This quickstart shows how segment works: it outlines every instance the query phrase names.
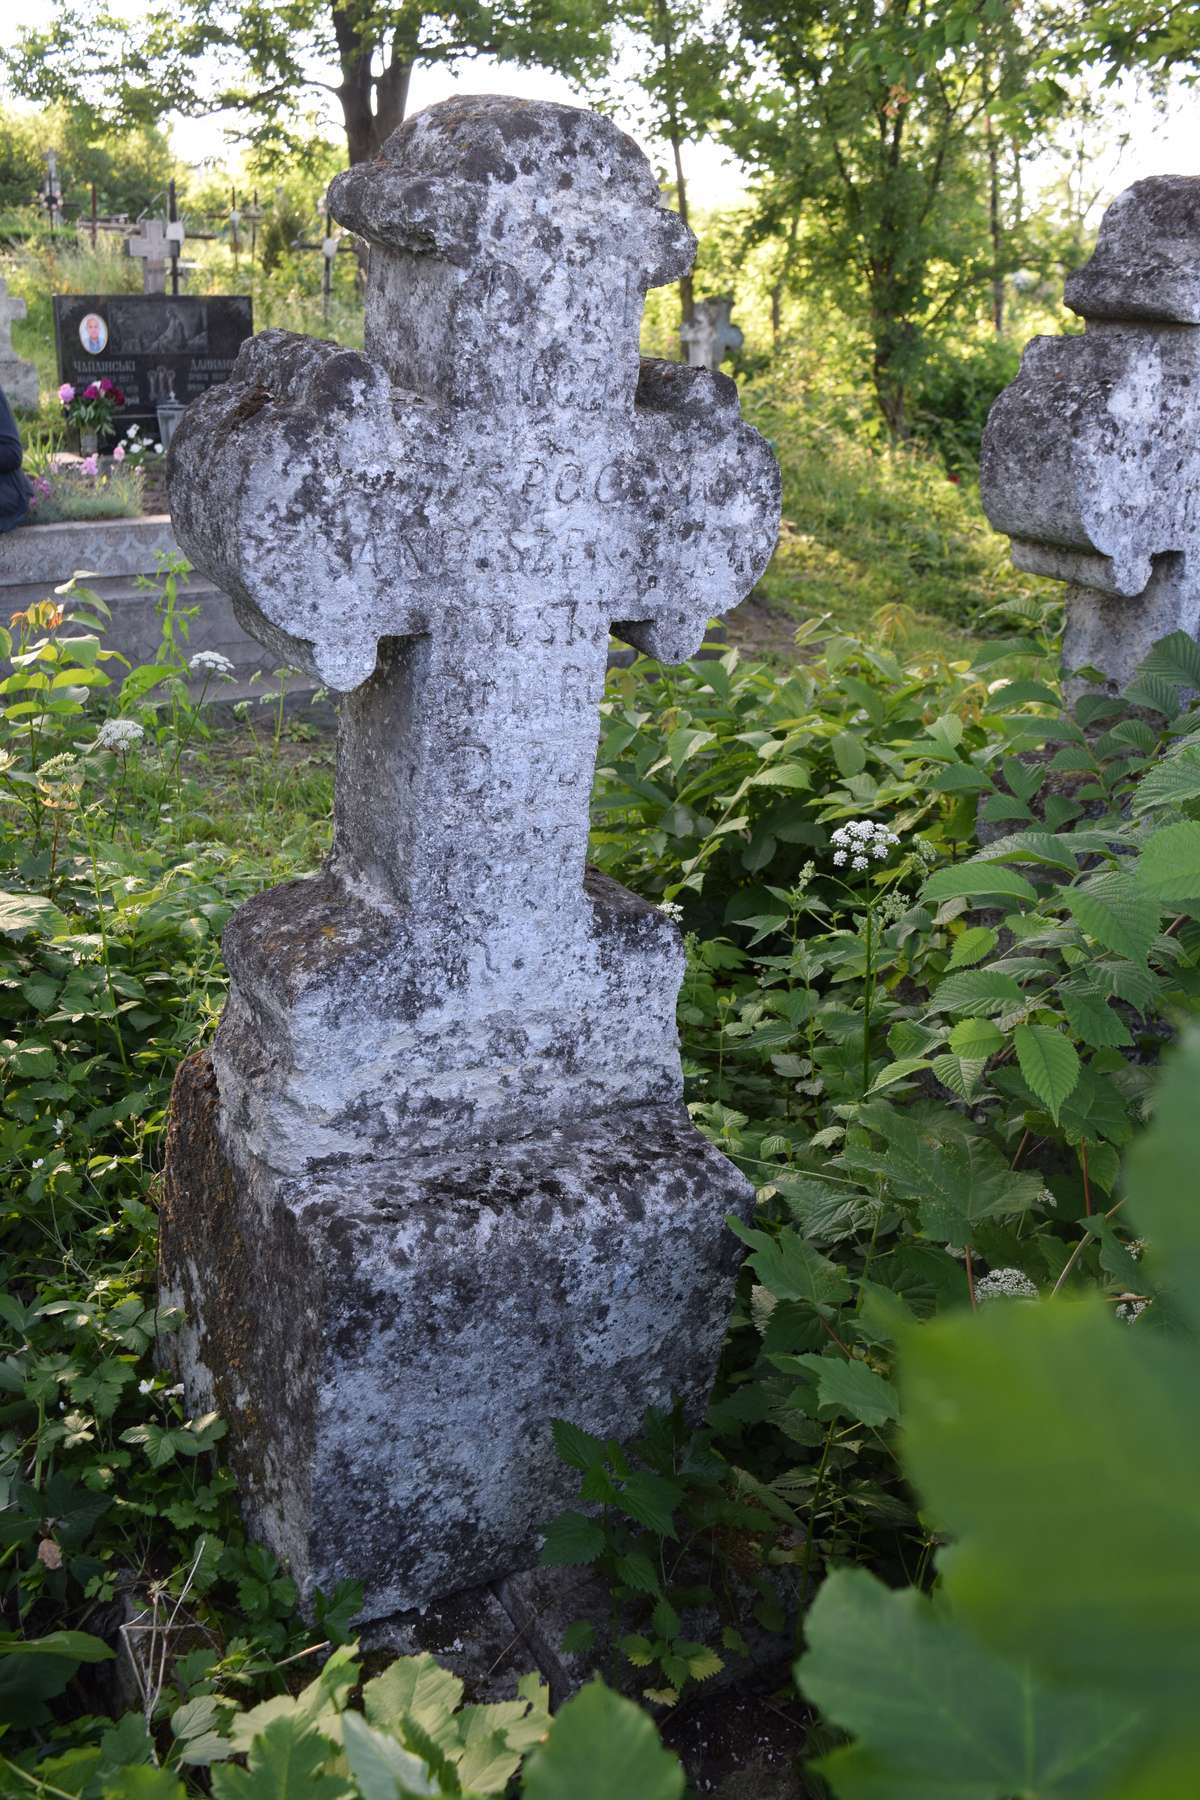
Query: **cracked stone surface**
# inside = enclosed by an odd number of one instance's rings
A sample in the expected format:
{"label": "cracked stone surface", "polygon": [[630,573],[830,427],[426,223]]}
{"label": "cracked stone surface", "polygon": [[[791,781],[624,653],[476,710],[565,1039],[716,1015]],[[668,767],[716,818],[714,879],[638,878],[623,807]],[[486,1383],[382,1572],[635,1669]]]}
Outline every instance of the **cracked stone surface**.
{"label": "cracked stone surface", "polygon": [[631,1432],[649,1403],[702,1407],[724,1324],[737,1248],[721,1221],[750,1204],[749,1184],[692,1129],[684,1109],[674,1011],[684,960],[678,933],[658,910],[585,867],[589,799],[609,633],[669,662],[695,653],[709,619],[743,599],[768,561],[779,521],[779,476],[768,446],[741,421],[734,384],[703,369],[638,361],[644,292],[687,269],[695,248],[636,146],[608,121],[574,108],[485,96],[448,101],[415,117],[330,189],[334,216],[371,243],[365,354],[274,331],[246,343],[231,378],[188,408],[170,452],[171,510],[180,544],[260,642],[341,693],[333,856],[321,874],[263,893],[234,915],[223,939],[232,992],[210,1059],[184,1066],[175,1097],[163,1238],[163,1286],[190,1314],[179,1355],[190,1395],[221,1407],[252,1527],[287,1557],[306,1597],[346,1575],[366,1581],[368,1618],[405,1609],[529,1564],[538,1526],[571,1492],[552,1456],[549,1419],[560,1413],[605,1436]]}
{"label": "cracked stone surface", "polygon": [[1094,666],[1113,690],[1125,684],[1157,638],[1177,629],[1200,638],[1200,177],[1156,177],[1139,182],[1118,197],[1105,214],[1094,256],[1066,281],[1065,303],[1087,322],[1082,336],[1034,339],[1026,349],[1019,376],[994,404],[985,433],[981,461],[981,494],[991,524],[1011,537],[1015,565],[1067,583],[1067,617],[1063,654],[1067,669]]}

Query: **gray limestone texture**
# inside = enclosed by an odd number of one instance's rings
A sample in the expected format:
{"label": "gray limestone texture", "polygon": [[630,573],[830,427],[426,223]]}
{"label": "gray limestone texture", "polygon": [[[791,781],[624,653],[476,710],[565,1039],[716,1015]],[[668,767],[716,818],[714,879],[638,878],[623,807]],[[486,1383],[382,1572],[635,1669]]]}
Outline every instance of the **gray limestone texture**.
{"label": "gray limestone texture", "polygon": [[779,517],[779,475],[768,446],[741,421],[734,384],[707,371],[638,360],[645,289],[686,272],[695,247],[636,146],[607,120],[574,108],[483,96],[449,101],[416,116],[329,191],[334,218],[370,242],[365,354],[273,331],[244,345],[231,379],[190,406],[172,443],[168,484],[179,543],[262,643],[341,693],[333,853],[323,873],[258,895],[226,929],[230,998],[208,1065],[185,1067],[175,1097],[162,1249],[162,1288],[189,1313],[179,1362],[192,1397],[221,1407],[250,1524],[288,1560],[306,1596],[345,1575],[365,1580],[367,1617],[410,1608],[528,1564],[539,1526],[571,1493],[552,1452],[550,1419],[562,1414],[605,1436],[630,1433],[649,1404],[702,1408],[725,1321],[736,1255],[722,1218],[751,1204],[750,1185],[691,1128],[683,1103],[674,1009],[684,964],[679,934],[657,909],[585,868],[588,809],[609,633],[668,662],[696,652],[708,621],[748,593],[771,555]]}
{"label": "gray limestone texture", "polygon": [[33,364],[18,357],[12,347],[11,330],[13,322],[26,318],[27,307],[23,297],[9,295],[5,279],[0,275],[0,386],[11,404],[33,410],[39,405],[39,387],[37,371]]}
{"label": "gray limestone texture", "polygon": [[1157,639],[1178,629],[1200,639],[1200,177],[1156,177],[1136,183],[1108,207],[1091,261],[1067,279],[1065,303],[1087,322],[1083,335],[1031,340],[1017,378],[992,408],[983,440],[980,484],[990,523],[1010,537],[1016,566],[1068,583],[1063,658],[1069,671],[1093,666],[1113,690],[1124,685]]}
{"label": "gray limestone texture", "polygon": [[717,372],[724,361],[742,348],[744,341],[742,330],[731,322],[733,299],[729,294],[698,299],[694,304],[692,319],[681,324],[680,335],[687,364]]}

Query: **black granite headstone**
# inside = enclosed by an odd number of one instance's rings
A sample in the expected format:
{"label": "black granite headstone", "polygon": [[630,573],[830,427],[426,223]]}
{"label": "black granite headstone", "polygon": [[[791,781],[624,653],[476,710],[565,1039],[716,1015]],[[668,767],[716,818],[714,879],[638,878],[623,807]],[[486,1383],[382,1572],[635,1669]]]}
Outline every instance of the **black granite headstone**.
{"label": "black granite headstone", "polygon": [[81,388],[106,376],[126,393],[126,405],[118,415],[119,429],[133,422],[154,426],[158,404],[174,399],[185,405],[206,389],[227,379],[240,344],[254,332],[250,296],[53,295],[56,344],[60,380]]}

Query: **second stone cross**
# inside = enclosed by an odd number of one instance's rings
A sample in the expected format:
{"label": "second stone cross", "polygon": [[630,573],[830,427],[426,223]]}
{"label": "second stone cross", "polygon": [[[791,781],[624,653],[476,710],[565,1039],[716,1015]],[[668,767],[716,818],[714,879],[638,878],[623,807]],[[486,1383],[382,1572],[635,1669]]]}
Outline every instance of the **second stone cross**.
{"label": "second stone cross", "polygon": [[691,1127],[682,1097],[674,1008],[684,960],[677,930],[653,907],[585,868],[589,800],[609,632],[667,662],[694,654],[709,619],[743,598],[768,562],[779,518],[779,477],[768,446],[740,420],[734,385],[703,370],[638,360],[644,292],[688,270],[695,248],[636,146],[605,119],[573,108],[485,96],[430,107],[332,185],[332,214],[371,245],[364,354],[274,331],[243,346],[231,379],[191,405],[174,439],[169,489],[177,537],[196,566],[229,593],[246,630],[341,694],[334,848],[324,873],[268,891],[239,910],[224,935],[231,996],[212,1052],[183,1066],[174,1097],[162,1249],[163,1289],[188,1315],[179,1355],[191,1403],[223,1412],[249,1526],[287,1560],[306,1598],[348,1576],[364,1582],[369,1619],[530,1564],[540,1523],[568,1499],[572,1475],[556,1463],[549,1421],[560,1414],[604,1437],[629,1435],[648,1405],[702,1410],[725,1323],[735,1258],[722,1218],[751,1202],[743,1177]]}

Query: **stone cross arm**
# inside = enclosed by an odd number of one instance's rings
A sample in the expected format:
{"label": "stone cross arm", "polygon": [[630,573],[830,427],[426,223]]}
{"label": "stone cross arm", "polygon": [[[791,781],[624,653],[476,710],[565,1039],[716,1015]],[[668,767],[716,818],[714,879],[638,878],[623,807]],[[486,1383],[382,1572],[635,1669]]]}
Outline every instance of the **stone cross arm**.
{"label": "stone cross arm", "polygon": [[993,526],[1012,537],[1014,561],[1024,569],[1057,577],[1093,594],[1130,600],[1144,595],[1163,556],[1197,557],[1200,546],[1200,178],[1166,177],[1141,181],[1114,201],[1104,217],[1094,257],[1067,280],[1065,301],[1088,322],[1084,335],[1034,338],[1025,353],[1018,379],[997,399],[982,442],[981,481],[984,505]]}
{"label": "stone cross arm", "polygon": [[638,360],[645,287],[686,271],[694,249],[690,233],[663,206],[646,158],[610,121],[577,109],[482,96],[445,102],[406,122],[372,163],[346,172],[330,189],[333,216],[371,240],[364,354],[272,331],[242,346],[231,379],[194,402],[175,434],[169,471],[172,515],[184,551],[231,596],[246,630],[342,694],[337,866],[377,894],[462,907],[469,892],[494,920],[524,890],[541,893],[540,922],[580,909],[590,787],[610,630],[662,660],[679,661],[699,648],[707,622],[747,594],[770,558],[780,514],[779,474],[768,445],[741,420],[734,384],[707,371]]}
{"label": "stone cross arm", "polygon": [[371,676],[381,639],[425,634],[467,610],[485,639],[488,616],[512,616],[524,638],[519,655],[544,655],[547,618],[568,605],[666,662],[683,660],[698,648],[710,618],[740,601],[770,560],[778,519],[778,474],[766,443],[740,421],[735,388],[726,378],[668,363],[643,363],[633,420],[580,437],[569,420],[477,417],[399,390],[357,352],[269,331],[243,346],[229,382],[211,389],[191,407],[173,448],[172,507],[181,543],[233,597],[243,624],[255,636],[338,691],[350,691]]}

